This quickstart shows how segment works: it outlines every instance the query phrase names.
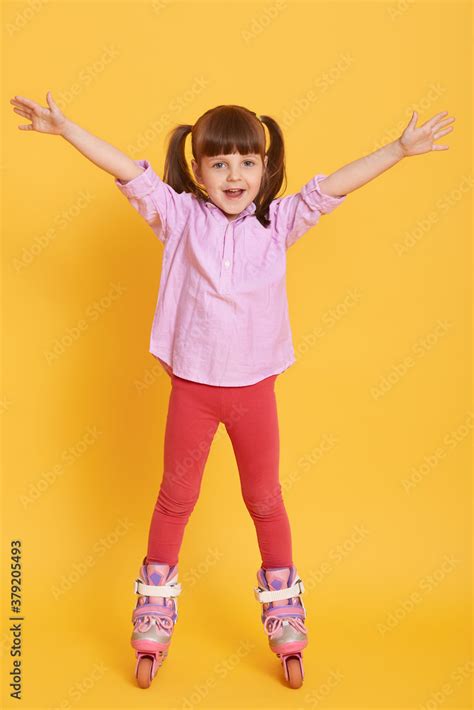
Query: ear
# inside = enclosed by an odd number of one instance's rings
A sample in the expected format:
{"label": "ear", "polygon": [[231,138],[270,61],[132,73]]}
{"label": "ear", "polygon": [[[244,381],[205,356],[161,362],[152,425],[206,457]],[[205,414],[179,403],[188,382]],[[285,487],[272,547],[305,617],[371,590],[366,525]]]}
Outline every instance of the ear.
{"label": "ear", "polygon": [[264,169],[266,169],[268,161],[268,156],[269,155],[265,154],[264,159]]}
{"label": "ear", "polygon": [[197,162],[193,159],[192,158],[191,163],[192,169],[197,182],[203,185],[202,180],[201,172],[200,170]]}

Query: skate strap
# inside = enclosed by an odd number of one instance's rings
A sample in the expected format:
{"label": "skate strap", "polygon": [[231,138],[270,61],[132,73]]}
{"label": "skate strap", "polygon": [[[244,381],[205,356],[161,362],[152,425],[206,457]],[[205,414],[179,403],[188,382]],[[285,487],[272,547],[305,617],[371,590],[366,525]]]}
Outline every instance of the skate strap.
{"label": "skate strap", "polygon": [[137,618],[145,616],[152,617],[168,617],[173,618],[175,615],[175,610],[171,607],[163,606],[155,604],[143,604],[135,608],[132,613],[132,621],[135,621]]}
{"label": "skate strap", "polygon": [[300,617],[305,618],[306,615],[304,607],[297,605],[289,605],[287,604],[283,606],[273,606],[262,613],[262,621],[269,615],[276,617]]}
{"label": "skate strap", "polygon": [[304,586],[302,580],[299,579],[290,587],[279,590],[270,591],[263,589],[260,587],[254,588],[254,593],[257,600],[264,603],[272,602],[297,596],[304,592]]}
{"label": "skate strap", "polygon": [[181,583],[170,583],[166,585],[147,585],[139,578],[135,580],[134,587],[134,592],[138,593],[145,596],[162,597],[177,597],[181,592]]}

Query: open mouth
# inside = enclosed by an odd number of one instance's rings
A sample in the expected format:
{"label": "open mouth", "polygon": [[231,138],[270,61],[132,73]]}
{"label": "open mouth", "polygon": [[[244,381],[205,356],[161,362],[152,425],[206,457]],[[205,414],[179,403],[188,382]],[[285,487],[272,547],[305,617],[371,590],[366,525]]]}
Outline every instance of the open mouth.
{"label": "open mouth", "polygon": [[244,194],[245,190],[243,189],[239,189],[237,190],[224,190],[226,197],[232,200],[234,200],[238,199]]}

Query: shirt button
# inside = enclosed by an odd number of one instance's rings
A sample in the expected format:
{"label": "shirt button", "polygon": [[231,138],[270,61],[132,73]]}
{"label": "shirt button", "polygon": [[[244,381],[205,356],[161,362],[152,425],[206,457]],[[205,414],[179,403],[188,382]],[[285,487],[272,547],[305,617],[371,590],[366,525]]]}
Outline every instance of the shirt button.
{"label": "shirt button", "polygon": [[229,268],[230,264],[230,261],[229,260],[225,260],[224,264],[226,268]]}

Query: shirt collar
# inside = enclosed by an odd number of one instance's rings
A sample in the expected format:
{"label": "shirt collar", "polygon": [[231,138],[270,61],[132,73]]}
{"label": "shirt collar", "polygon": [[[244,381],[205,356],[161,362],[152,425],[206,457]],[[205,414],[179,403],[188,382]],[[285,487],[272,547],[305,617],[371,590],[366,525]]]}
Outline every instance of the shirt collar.
{"label": "shirt collar", "polygon": [[[251,202],[245,209],[241,211],[233,221],[235,221],[240,218],[246,215],[252,215],[256,210],[255,202]],[[215,213],[219,213],[225,216],[222,210],[216,205],[210,201],[205,201],[206,207]]]}

